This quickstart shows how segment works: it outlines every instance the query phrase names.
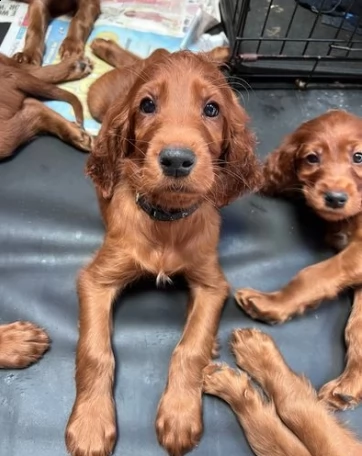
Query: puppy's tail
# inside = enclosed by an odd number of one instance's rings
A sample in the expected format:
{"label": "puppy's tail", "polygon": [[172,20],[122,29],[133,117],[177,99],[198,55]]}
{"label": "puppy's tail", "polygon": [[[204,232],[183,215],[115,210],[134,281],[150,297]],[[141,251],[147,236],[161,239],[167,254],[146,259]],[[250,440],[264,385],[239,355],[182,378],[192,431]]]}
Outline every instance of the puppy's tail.
{"label": "puppy's tail", "polygon": [[79,125],[82,125],[84,119],[82,106],[79,100],[75,95],[52,84],[43,81],[29,74],[20,74],[16,81],[18,89],[27,94],[37,97],[68,102],[73,108],[76,120]]}

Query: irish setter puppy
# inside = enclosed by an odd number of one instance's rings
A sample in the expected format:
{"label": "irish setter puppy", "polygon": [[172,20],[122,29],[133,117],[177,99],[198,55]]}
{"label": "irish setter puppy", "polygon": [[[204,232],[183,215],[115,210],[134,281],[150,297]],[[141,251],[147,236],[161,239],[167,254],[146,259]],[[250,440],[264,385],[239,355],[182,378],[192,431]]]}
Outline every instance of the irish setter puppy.
{"label": "irish setter puppy", "polygon": [[[17,147],[41,133],[49,133],[58,137],[64,141],[84,151],[91,151],[92,138],[81,127],[83,120],[83,110],[81,104],[75,95],[57,87],[55,84],[65,81],[80,79],[91,72],[90,62],[86,59],[70,58],[58,64],[41,67],[20,64],[9,58],[0,54],[0,76],[1,80],[0,91],[0,160],[12,155]],[[77,123],[71,123],[39,101],[31,97],[38,97],[66,101],[72,105]]]}
{"label": "irish setter puppy", "polygon": [[345,111],[333,110],[303,124],[293,133],[285,138],[280,147],[270,155],[266,162],[264,171],[266,183],[262,191],[266,194],[281,194],[292,191],[301,191],[307,203],[322,218],[327,222],[328,232],[327,240],[341,252],[330,259],[304,269],[288,284],[278,291],[266,293],[248,289],[239,290],[236,294],[236,301],[251,317],[269,322],[281,323],[318,305],[322,300],[331,299],[344,289],[354,287],[354,303],[345,333],[347,349],[347,359],[345,371],[340,377],[324,386],[319,393],[320,398],[331,407],[337,409],[345,409],[353,407],[362,400],[362,290],[360,286],[362,282],[362,205],[361,200],[362,178],[362,119]]}
{"label": "irish setter puppy", "polygon": [[230,405],[237,417],[255,454],[259,456],[360,456],[362,452],[362,444],[332,416],[318,399],[315,391],[307,379],[294,373],[289,367],[270,336],[255,329],[245,329],[233,331],[231,344],[238,366],[249,374],[261,387],[268,397],[268,401],[262,398],[249,379],[246,373],[235,371],[226,365],[218,364],[211,364],[204,369],[204,392],[219,397]]}
{"label": "irish setter puppy", "polygon": [[[87,165],[87,173],[94,181],[106,229],[104,241],[92,262],[79,274],[78,289],[80,303],[79,334],[76,361],[76,398],[66,431],[66,446],[73,456],[108,455],[112,452],[116,438],[115,408],[113,393],[115,362],[111,344],[112,326],[112,306],[118,294],[130,283],[144,276],[155,276],[158,284],[169,280],[175,274],[183,274],[188,281],[190,292],[187,319],[181,339],[172,355],[166,387],[157,411],[156,428],[159,441],[171,456],[180,456],[192,449],[199,440],[202,432],[202,370],[210,361],[220,317],[229,287],[219,264],[217,250],[221,222],[219,208],[231,202],[244,192],[255,189],[260,183],[261,173],[254,152],[254,137],[247,127],[247,116],[213,60],[213,53],[198,55],[183,51],[171,54],[165,50],[158,50],[143,61],[117,47],[117,55],[113,55],[111,43],[109,51],[118,62],[118,69],[96,81],[100,97],[105,96],[112,105],[105,107],[103,123]],[[129,67],[120,68],[123,57]],[[108,47],[103,41],[103,52]]]}
{"label": "irish setter puppy", "polygon": [[60,48],[60,55],[62,59],[72,56],[80,57],[83,53],[85,43],[92,29],[94,23],[100,13],[100,0],[17,0],[29,4],[28,19],[29,23],[25,39],[25,45],[23,51],[14,55],[14,58],[20,63],[25,63],[37,65],[41,65],[43,57],[45,44],[45,36],[48,23],[51,18],[70,13],[75,13],[71,21],[68,33]]}

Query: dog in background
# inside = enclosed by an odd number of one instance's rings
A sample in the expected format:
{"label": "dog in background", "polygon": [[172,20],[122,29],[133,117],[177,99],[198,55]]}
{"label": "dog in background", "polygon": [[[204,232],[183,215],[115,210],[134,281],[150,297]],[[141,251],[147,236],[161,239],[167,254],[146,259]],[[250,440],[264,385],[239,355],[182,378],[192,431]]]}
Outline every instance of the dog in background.
{"label": "dog in background", "polygon": [[247,125],[248,118],[218,67],[221,52],[227,58],[229,51],[224,49],[199,55],[184,51],[171,54],[165,50],[157,50],[145,61],[123,50],[114,43],[97,40],[92,49],[117,68],[98,79],[90,90],[88,101],[92,114],[104,122],[87,164],[87,173],[94,181],[106,229],[105,240],[91,263],[80,272],[78,286],[80,304],[79,331],[76,360],[76,398],[66,430],[66,444],[71,456],[109,455],[112,451],[116,440],[115,407],[113,393],[115,362],[111,344],[112,324],[112,306],[117,296],[130,283],[149,275],[157,277],[157,284],[168,280],[175,274],[183,274],[191,290],[186,322],[181,339],[172,355],[166,388],[158,407],[156,429],[159,442],[172,456],[179,456],[192,449],[200,439],[202,432],[202,370],[210,361],[221,314],[229,288],[219,263],[217,250],[221,218],[218,210],[246,192],[258,188],[261,183],[261,170],[254,154],[254,137]]}
{"label": "dog in background", "polygon": [[324,385],[319,393],[320,399],[333,409],[344,410],[356,406],[362,399],[362,207],[362,118],[341,110],[332,110],[320,116],[304,123],[294,132],[285,138],[279,148],[268,157],[264,169],[265,182],[262,191],[265,195],[284,195],[288,193],[302,192],[307,204],[327,223],[327,240],[340,252],[335,256],[318,264],[307,267],[294,277],[291,282],[278,291],[268,293],[247,289],[237,290],[236,299],[241,308],[253,318],[269,322],[282,323],[297,315],[301,315],[308,309],[315,308],[321,301],[334,298],[341,291],[348,288],[354,288],[354,299],[352,309],[345,332],[345,339],[347,347],[347,358],[345,370],[340,377]]}
{"label": "dog in background", "polygon": [[100,13],[100,0],[17,0],[29,4],[28,15],[28,26],[25,39],[25,45],[23,51],[15,54],[14,59],[20,63],[24,63],[37,65],[41,65],[45,48],[45,36],[49,20],[52,18],[69,13],[74,13],[66,38],[63,41],[60,48],[60,56],[63,59],[73,56],[81,57],[83,55],[85,43],[90,34],[95,21]]}
{"label": "dog in background", "polygon": [[238,366],[249,374],[251,378],[257,382],[269,400],[264,399],[251,382],[245,372],[238,372],[224,364],[211,364],[204,369],[204,393],[219,397],[229,404],[236,415],[250,445],[257,456],[360,456],[362,452],[362,444],[332,416],[317,398],[316,393],[306,378],[296,374],[289,368],[271,337],[255,329],[234,330],[231,340],[231,346]]}
{"label": "dog in background", "polygon": [[[36,134],[49,133],[76,147],[81,150],[89,152],[92,144],[92,137],[81,128],[83,121],[83,111],[81,103],[76,96],[54,85],[61,82],[79,79],[87,75],[91,70],[89,59],[70,58],[58,64],[41,67],[19,64],[10,58],[0,54],[0,75],[1,79],[0,92],[0,159],[6,158],[13,154],[17,147],[33,138]],[[77,123],[71,123],[33,97],[38,97],[65,101],[71,104],[74,110]]]}

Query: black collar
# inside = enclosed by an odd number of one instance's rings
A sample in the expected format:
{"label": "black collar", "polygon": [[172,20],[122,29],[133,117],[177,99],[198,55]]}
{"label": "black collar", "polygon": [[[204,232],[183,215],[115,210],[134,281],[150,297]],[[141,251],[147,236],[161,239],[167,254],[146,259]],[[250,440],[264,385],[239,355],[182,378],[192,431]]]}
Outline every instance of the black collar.
{"label": "black collar", "polygon": [[146,200],[147,199],[143,196],[136,194],[136,204],[153,219],[157,221],[164,221],[168,222],[175,221],[185,218],[194,213],[199,206],[200,205],[196,204],[186,209],[175,209],[165,210],[158,206],[154,206]]}

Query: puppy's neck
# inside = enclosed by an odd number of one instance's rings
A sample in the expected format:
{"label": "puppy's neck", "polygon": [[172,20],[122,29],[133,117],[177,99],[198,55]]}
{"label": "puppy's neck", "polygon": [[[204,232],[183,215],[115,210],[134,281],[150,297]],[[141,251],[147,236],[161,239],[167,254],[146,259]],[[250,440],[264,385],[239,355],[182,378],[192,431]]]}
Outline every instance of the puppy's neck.
{"label": "puppy's neck", "polygon": [[179,220],[184,219],[192,215],[199,208],[200,204],[196,203],[188,207],[178,208],[179,207],[169,208],[170,207],[165,208],[159,205],[154,204],[147,196],[136,193],[135,197],[135,201],[138,207],[146,213],[151,219],[162,222],[170,222]]}

